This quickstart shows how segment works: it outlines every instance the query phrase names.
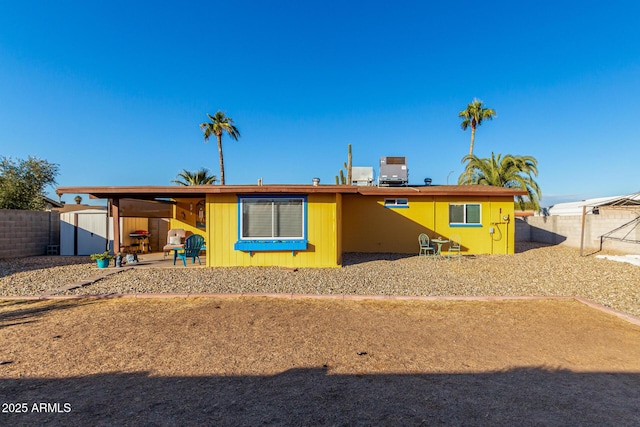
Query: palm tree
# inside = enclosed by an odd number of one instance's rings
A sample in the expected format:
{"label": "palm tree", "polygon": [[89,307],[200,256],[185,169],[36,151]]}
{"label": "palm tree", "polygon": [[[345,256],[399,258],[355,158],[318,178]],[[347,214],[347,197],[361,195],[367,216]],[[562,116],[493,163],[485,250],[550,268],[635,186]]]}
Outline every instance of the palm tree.
{"label": "palm tree", "polygon": [[222,112],[218,111],[212,116],[207,113],[210,122],[200,124],[200,128],[204,133],[204,139],[206,143],[213,134],[217,137],[220,166],[220,181],[221,185],[225,185],[224,164],[222,146],[222,136],[224,132],[237,141],[240,136],[240,132],[233,124],[233,120]]}
{"label": "palm tree", "polygon": [[185,169],[177,175],[178,179],[171,181],[174,183],[185,186],[214,184],[217,180],[217,177],[214,175],[209,175],[208,170],[204,168],[202,168],[196,172],[192,172],[186,169]]}
{"label": "palm tree", "polygon": [[[533,177],[538,175],[537,164],[537,160],[531,156],[515,156],[507,154],[503,158],[499,153],[496,157],[493,152],[490,158],[478,158],[477,156],[469,155],[463,157],[462,162],[468,162],[465,171],[459,176],[459,184],[473,184],[488,185],[526,190],[528,194],[528,201],[534,210],[538,210],[540,206],[541,191],[537,183]],[[521,208],[524,209],[527,202],[522,196],[517,196],[517,200]]]}
{"label": "palm tree", "polygon": [[496,113],[493,109],[484,107],[482,101],[476,98],[474,98],[472,102],[467,105],[467,108],[459,113],[459,117],[463,119],[461,126],[462,130],[466,130],[470,125],[471,129],[471,138],[469,156],[473,156],[474,141],[476,128],[481,125],[483,120],[492,120]]}

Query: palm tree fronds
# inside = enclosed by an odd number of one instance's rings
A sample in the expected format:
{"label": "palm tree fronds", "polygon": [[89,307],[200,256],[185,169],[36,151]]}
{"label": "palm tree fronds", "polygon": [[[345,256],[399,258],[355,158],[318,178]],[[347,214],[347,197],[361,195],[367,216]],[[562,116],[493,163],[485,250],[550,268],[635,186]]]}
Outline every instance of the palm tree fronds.
{"label": "palm tree fronds", "polygon": [[531,156],[516,156],[508,154],[503,157],[500,153],[496,156],[493,152],[490,158],[479,158],[473,155],[463,156],[462,163],[467,162],[466,169],[460,176],[458,180],[458,184],[469,184],[488,185],[525,190],[528,194],[527,198],[518,195],[517,200],[522,208],[527,203],[539,210],[539,203],[543,193],[533,177],[538,175],[537,160]]}
{"label": "palm tree fronds", "polygon": [[214,175],[209,175],[209,170],[202,168],[195,172],[192,172],[186,169],[185,169],[177,175],[177,179],[171,181],[174,183],[185,186],[198,185],[207,185],[214,184],[219,179]]}
{"label": "palm tree fronds", "polygon": [[221,111],[217,111],[213,116],[208,113],[206,114],[210,121],[200,124],[200,129],[203,130],[205,143],[209,141],[207,140],[214,134],[217,138],[220,167],[220,179],[221,185],[225,185],[224,164],[222,145],[222,137],[223,133],[227,133],[232,139],[236,140],[240,137],[240,133],[237,127],[233,124],[234,122],[232,118],[228,117]]}

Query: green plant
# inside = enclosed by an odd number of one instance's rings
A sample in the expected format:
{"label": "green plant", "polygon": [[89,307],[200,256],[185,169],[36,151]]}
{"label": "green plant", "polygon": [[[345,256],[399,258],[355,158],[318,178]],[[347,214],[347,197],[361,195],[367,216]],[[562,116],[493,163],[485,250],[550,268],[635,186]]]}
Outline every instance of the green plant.
{"label": "green plant", "polygon": [[492,153],[490,158],[480,158],[476,156],[465,156],[461,161],[467,163],[465,170],[459,178],[458,184],[477,184],[525,190],[528,194],[526,199],[521,196],[517,196],[516,200],[521,209],[525,208],[525,203],[529,203],[530,209],[539,210],[542,193],[534,177],[538,175],[537,160],[531,156],[519,156],[507,154],[503,158],[501,154],[496,155]]}
{"label": "green plant", "polygon": [[55,177],[59,174],[58,165],[38,158],[29,156],[27,160],[8,158],[0,155],[0,209],[31,210],[37,210],[44,211],[46,203],[44,199],[46,195],[45,188],[56,183]]}
{"label": "green plant", "polygon": [[173,180],[172,182],[183,186],[198,185],[206,185],[213,184],[219,179],[214,175],[209,175],[208,169],[202,168],[195,172],[192,172],[186,169],[185,169],[177,175],[178,180]]}
{"label": "green plant", "polygon": [[352,151],[351,144],[348,144],[348,161],[343,163],[344,167],[347,171],[346,178],[342,168],[339,172],[339,176],[335,176],[336,185],[351,185],[352,181]]}
{"label": "green plant", "polygon": [[92,261],[105,260],[109,260],[113,259],[113,256],[108,253],[110,252],[106,251],[102,253],[91,254],[90,257]]}

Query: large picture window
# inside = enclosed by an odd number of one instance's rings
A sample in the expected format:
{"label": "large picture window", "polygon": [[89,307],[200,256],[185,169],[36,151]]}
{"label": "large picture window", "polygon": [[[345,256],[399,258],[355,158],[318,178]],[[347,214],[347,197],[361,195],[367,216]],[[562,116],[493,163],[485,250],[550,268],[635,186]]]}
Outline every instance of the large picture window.
{"label": "large picture window", "polygon": [[242,215],[242,230],[241,239],[304,239],[303,221],[304,215],[304,204],[302,198],[275,198],[273,199],[241,199]]}
{"label": "large picture window", "polygon": [[449,221],[450,225],[472,225],[476,226],[481,225],[481,204],[449,204]]}
{"label": "large picture window", "polygon": [[306,197],[239,197],[239,241],[235,244],[236,249],[249,251],[272,250],[295,250],[306,249]]}

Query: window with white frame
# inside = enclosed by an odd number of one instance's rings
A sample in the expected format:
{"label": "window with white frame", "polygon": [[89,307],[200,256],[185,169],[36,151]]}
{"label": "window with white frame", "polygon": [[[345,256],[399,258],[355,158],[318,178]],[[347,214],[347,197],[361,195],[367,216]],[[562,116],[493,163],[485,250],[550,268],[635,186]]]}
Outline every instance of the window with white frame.
{"label": "window with white frame", "polygon": [[449,204],[449,221],[450,225],[481,225],[481,204]]}
{"label": "window with white frame", "polygon": [[299,240],[305,238],[305,199],[301,197],[266,197],[255,198],[240,198],[240,240]]}
{"label": "window with white frame", "polygon": [[408,203],[408,199],[404,198],[394,198],[390,199],[385,199],[384,202],[384,206],[388,208],[406,208],[409,206]]}

